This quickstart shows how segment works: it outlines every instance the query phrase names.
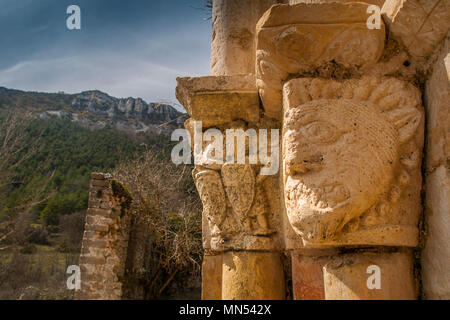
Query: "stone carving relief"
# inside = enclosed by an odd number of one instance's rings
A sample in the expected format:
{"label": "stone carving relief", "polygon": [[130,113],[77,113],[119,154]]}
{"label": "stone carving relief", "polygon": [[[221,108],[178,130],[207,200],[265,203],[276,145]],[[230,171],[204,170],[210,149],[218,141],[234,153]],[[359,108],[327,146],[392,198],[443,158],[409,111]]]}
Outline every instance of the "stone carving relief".
{"label": "stone carving relief", "polygon": [[216,170],[197,165],[193,172],[193,178],[203,204],[203,214],[208,222],[207,229],[210,238],[207,247],[219,251],[229,249],[270,249],[273,245],[272,236],[275,232],[273,226],[276,219],[271,209],[266,193],[264,182],[267,176],[257,175],[258,165],[225,164]]}
{"label": "stone carving relief", "polygon": [[417,244],[417,226],[421,208],[420,200],[421,178],[421,153],[423,142],[423,114],[420,91],[408,83],[392,78],[364,77],[366,78],[341,81],[305,78],[292,80],[284,85],[283,150],[284,195],[287,214],[292,227],[302,238],[305,245],[379,244],[413,246]]}
{"label": "stone carving relief", "polygon": [[301,3],[294,5],[275,5],[263,15],[257,25],[256,82],[264,107],[267,116],[279,119],[281,115],[282,86],[290,77],[307,74],[314,74],[318,68],[325,66],[329,63],[340,66],[348,72],[352,70],[360,70],[376,63],[383,51],[384,46],[385,32],[383,22],[380,29],[368,30],[366,23],[368,18],[367,11],[368,4],[358,3],[323,3],[314,5]]}

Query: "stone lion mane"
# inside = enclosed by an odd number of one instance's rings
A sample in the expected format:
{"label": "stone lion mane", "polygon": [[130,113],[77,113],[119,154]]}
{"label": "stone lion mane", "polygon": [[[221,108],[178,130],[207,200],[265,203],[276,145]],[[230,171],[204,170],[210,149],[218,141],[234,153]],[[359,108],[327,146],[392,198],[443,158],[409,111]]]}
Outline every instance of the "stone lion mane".
{"label": "stone lion mane", "polygon": [[[341,232],[346,233],[354,232],[360,228],[369,228],[373,226],[392,224],[392,205],[398,201],[403,190],[410,180],[411,171],[420,165],[420,156],[417,151],[420,144],[420,135],[416,134],[423,120],[423,112],[421,108],[421,93],[416,87],[404,81],[387,77],[382,78],[367,76],[360,79],[341,80],[343,81],[317,78],[302,78],[291,80],[284,85],[283,94],[284,104],[288,106],[287,100],[296,101],[294,105],[284,110],[286,118],[292,118],[287,116],[301,105],[318,100],[350,100],[349,107],[358,102],[377,109],[386,120],[392,124],[398,134],[396,138],[397,150],[397,162],[391,188],[382,194],[377,202],[367,210],[347,223],[342,227]],[[287,122],[284,127],[292,128],[296,124]],[[286,183],[286,174],[283,179]],[[339,236],[339,231],[334,237]]]}

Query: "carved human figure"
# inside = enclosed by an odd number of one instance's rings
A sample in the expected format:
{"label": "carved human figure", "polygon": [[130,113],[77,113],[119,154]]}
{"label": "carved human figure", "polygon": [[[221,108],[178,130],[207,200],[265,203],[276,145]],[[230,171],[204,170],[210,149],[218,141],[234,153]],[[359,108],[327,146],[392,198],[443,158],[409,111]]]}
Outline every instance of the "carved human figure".
{"label": "carved human figure", "polygon": [[[401,145],[412,138],[421,122],[422,113],[418,110],[419,105],[413,90],[409,98],[407,88],[395,93],[388,91],[386,81],[363,88],[371,81],[361,82],[362,87],[357,87],[357,81],[349,81],[342,83],[330,80],[297,79],[285,86],[285,110],[283,128],[283,154],[285,203],[289,220],[295,231],[305,239],[311,242],[329,241],[342,231],[351,221],[355,221],[381,200],[392,200],[391,186],[395,184],[399,172],[405,173],[400,162]],[[387,82],[398,86],[399,82],[393,81]]]}

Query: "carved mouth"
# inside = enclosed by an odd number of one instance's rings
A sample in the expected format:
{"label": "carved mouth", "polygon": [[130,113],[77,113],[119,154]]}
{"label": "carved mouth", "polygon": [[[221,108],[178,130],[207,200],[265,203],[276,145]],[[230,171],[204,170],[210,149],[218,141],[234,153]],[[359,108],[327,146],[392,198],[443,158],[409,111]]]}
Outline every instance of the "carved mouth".
{"label": "carved mouth", "polygon": [[347,187],[342,184],[337,183],[333,183],[320,186],[309,187],[305,184],[299,181],[298,183],[287,188],[287,197],[288,201],[299,201],[308,203],[311,208],[319,210],[335,209],[341,207],[347,203],[350,197],[350,193]]}

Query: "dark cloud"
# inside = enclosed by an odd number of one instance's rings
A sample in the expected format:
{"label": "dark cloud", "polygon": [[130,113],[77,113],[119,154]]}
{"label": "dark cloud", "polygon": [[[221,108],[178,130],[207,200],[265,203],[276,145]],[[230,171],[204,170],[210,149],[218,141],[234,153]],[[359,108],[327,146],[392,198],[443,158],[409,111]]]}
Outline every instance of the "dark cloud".
{"label": "dark cloud", "polygon": [[[200,9],[203,5],[204,0],[178,0],[166,1],[132,0],[0,0],[0,72],[0,86],[12,87],[26,90],[47,91],[53,92],[63,90],[69,92],[92,89],[100,89],[117,96],[140,96],[147,100],[174,99],[175,76],[207,74],[209,69],[210,31],[210,22],[204,21],[208,13]],[[82,15],[82,30],[70,31],[66,29],[66,8],[72,4],[80,5]]]}

